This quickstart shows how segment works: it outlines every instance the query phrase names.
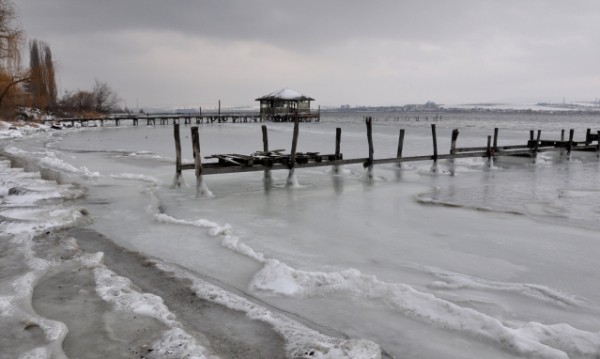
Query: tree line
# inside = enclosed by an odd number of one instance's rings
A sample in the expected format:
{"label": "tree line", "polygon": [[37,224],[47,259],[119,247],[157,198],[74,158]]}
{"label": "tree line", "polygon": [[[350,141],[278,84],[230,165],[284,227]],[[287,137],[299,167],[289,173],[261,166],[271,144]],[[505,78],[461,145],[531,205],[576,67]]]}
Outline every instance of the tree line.
{"label": "tree line", "polygon": [[24,30],[20,27],[14,4],[9,0],[0,0],[0,113],[8,114],[18,107],[34,107],[45,111],[79,113],[106,113],[116,110],[121,100],[113,89],[106,83],[96,80],[91,90],[84,90],[66,91],[62,98],[58,97],[56,81],[57,81],[53,56],[50,46],[46,42],[35,39],[30,40],[28,44],[29,56],[29,67],[23,67],[21,54],[25,39]]}

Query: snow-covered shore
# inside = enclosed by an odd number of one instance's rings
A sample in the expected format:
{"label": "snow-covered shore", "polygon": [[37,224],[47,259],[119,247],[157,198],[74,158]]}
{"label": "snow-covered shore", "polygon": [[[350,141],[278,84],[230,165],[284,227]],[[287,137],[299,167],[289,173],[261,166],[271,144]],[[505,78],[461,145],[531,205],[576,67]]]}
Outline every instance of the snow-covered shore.
{"label": "snow-covered shore", "polygon": [[[331,337],[312,329],[273,310],[209,283],[179,267],[126,250],[96,232],[81,228],[93,221],[87,209],[76,204],[86,195],[86,189],[74,184],[61,184],[41,178],[40,172],[26,172],[21,168],[12,168],[10,159],[0,158],[0,267],[2,274],[0,282],[0,357],[5,358],[226,358],[262,357],[267,358],[380,358],[379,346],[369,341]],[[49,131],[44,127],[13,127],[5,124],[0,131],[0,138],[20,138],[28,134]],[[88,250],[82,250],[78,243],[86,243]],[[179,315],[174,314],[169,305],[174,306]]]}

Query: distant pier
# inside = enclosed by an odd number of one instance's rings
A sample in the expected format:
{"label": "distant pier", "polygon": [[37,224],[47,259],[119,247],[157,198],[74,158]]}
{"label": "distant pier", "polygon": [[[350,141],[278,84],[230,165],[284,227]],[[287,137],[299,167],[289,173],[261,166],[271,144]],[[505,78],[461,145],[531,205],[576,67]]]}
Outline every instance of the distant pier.
{"label": "distant pier", "polygon": [[186,114],[126,114],[98,117],[80,117],[53,119],[44,120],[44,123],[49,125],[56,124],[71,126],[78,124],[83,127],[96,126],[103,126],[106,124],[111,124],[115,126],[119,126],[124,122],[134,126],[138,126],[140,122],[149,126],[153,125],[186,124],[225,123],[274,122],[292,122],[296,120],[300,122],[320,122],[320,113],[316,112],[302,112],[295,114],[275,114],[267,116],[259,113],[244,113],[232,112],[230,113]]}

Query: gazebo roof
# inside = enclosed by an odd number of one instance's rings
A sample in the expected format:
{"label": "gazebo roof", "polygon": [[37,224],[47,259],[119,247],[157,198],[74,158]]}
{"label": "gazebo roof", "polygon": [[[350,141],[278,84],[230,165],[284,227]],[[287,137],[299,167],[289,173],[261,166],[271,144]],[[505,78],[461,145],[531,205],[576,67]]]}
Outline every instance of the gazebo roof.
{"label": "gazebo roof", "polygon": [[256,99],[256,101],[267,100],[279,100],[300,101],[313,101],[314,99],[299,93],[291,89],[287,88],[283,88],[283,89],[273,92],[261,97]]}

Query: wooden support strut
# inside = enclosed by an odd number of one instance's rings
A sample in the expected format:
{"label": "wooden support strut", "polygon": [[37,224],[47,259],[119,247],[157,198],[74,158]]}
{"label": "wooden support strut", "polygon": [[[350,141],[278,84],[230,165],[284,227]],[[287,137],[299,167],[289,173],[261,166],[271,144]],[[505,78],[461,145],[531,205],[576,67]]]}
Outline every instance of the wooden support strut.
{"label": "wooden support strut", "polygon": [[292,145],[289,164],[289,170],[294,169],[296,162],[296,154],[297,144],[299,132],[299,121],[297,117],[295,117],[294,120],[293,136],[292,141]]}
{"label": "wooden support strut", "polygon": [[200,193],[200,188],[202,181],[202,166],[200,148],[199,136],[198,131],[198,127],[194,125],[191,129],[192,143],[194,160],[195,164],[195,173],[197,184],[197,195],[201,194]]}
{"label": "wooden support strut", "polygon": [[537,132],[537,136],[536,141],[534,147],[534,156],[538,157],[537,156],[538,150],[541,138],[541,130],[538,130]]}
{"label": "wooden support strut", "polygon": [[269,151],[268,148],[269,148],[268,139],[267,125],[262,125],[261,127],[262,131],[263,147],[263,152],[265,152],[265,153]]}
{"label": "wooden support strut", "polygon": [[597,131],[597,155],[600,159],[600,131]]}
{"label": "wooden support strut", "polygon": [[432,133],[433,147],[433,158],[434,162],[437,162],[438,156],[437,139],[436,130],[436,126],[435,124],[431,124]]}
{"label": "wooden support strut", "polygon": [[[262,133],[263,147],[263,151],[266,155],[269,151],[268,134],[267,127],[266,125],[262,125],[261,127]],[[265,185],[269,186],[271,179],[271,172],[269,168],[265,168],[264,173]]]}
{"label": "wooden support strut", "polygon": [[569,155],[570,156],[572,148],[574,135],[574,129],[570,129],[569,132],[569,140],[567,146],[567,155]]}
{"label": "wooden support strut", "polygon": [[457,129],[453,129],[451,137],[451,143],[450,154],[455,154],[456,152],[456,144],[459,133],[459,130]]}
{"label": "wooden support strut", "polygon": [[368,151],[368,159],[364,166],[369,168],[369,170],[372,170],[373,164],[374,148],[373,144],[372,131],[372,117],[367,117],[365,120],[366,125],[367,129]]}
{"label": "wooden support strut", "polygon": [[493,148],[493,154],[491,155],[495,156],[498,148],[498,140],[499,130],[498,128],[494,128]]}
{"label": "wooden support strut", "polygon": [[586,133],[585,144],[586,146],[590,144],[591,142],[591,129],[589,128],[587,128]]}
{"label": "wooden support strut", "polygon": [[[400,159],[401,157],[402,159],[402,154],[403,150],[405,133],[405,129],[400,129],[399,134],[399,136],[398,145],[396,158]],[[396,166],[401,167],[401,162],[398,162]]]}
{"label": "wooden support strut", "polygon": [[180,137],[179,124],[175,124],[174,127],[174,133],[176,152],[176,175],[175,184],[176,188],[181,186],[180,178],[181,180],[182,171],[181,146]]}
{"label": "wooden support strut", "polygon": [[341,137],[342,129],[338,127],[337,129],[336,127],[336,131],[335,150],[335,154],[336,160],[340,160],[341,158]]}

